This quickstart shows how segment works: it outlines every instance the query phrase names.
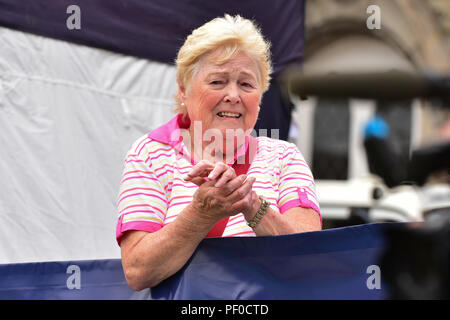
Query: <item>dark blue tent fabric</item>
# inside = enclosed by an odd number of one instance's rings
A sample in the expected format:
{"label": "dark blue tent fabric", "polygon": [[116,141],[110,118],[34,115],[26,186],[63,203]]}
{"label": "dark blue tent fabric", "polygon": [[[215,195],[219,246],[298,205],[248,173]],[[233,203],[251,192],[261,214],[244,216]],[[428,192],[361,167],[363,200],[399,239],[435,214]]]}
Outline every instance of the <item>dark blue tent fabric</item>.
{"label": "dark blue tent fabric", "polygon": [[[272,57],[274,69],[272,86],[263,98],[260,116],[255,129],[279,129],[279,139],[287,140],[291,117],[292,104],[280,94],[277,76],[290,63],[300,64],[303,57],[304,31],[304,12],[305,2],[301,0],[285,0],[281,1],[263,0],[252,0],[242,1],[238,0],[222,1],[198,0],[125,0],[118,1],[102,0],[20,0],[0,0],[0,25],[10,28],[45,36],[171,64],[174,62],[178,50],[187,35],[194,29],[213,18],[228,13],[232,15],[239,14],[256,22],[265,36],[272,44]],[[69,29],[66,25],[66,21],[72,15],[66,11],[70,5],[77,5],[80,9],[80,29]]]}
{"label": "dark blue tent fabric", "polygon": [[[253,20],[260,26],[265,37],[271,41],[275,75],[289,63],[300,63],[303,55],[304,28],[304,0],[284,0],[280,1],[264,0],[252,0],[242,1],[238,0],[222,1],[196,0],[123,0],[119,1],[99,0],[21,0],[0,0],[0,25],[11,28],[49,37],[82,44],[167,63],[173,63],[179,48],[192,30],[215,17],[222,16],[226,13],[233,15],[238,14]],[[71,14],[66,12],[69,5],[77,5],[80,9],[80,30],[68,29],[65,22]]]}
{"label": "dark blue tent fabric", "polygon": [[[369,285],[372,274],[370,266],[380,266],[380,259],[386,247],[385,230],[393,225],[405,225],[396,223],[379,223],[282,236],[260,237],[211,238],[203,240],[187,264],[177,273],[154,288],[135,292],[127,286],[119,259],[108,260],[76,261],[11,264],[0,265],[0,299],[163,299],[202,300],[206,299],[239,300],[345,299],[385,299],[389,297],[388,287],[383,281],[383,269],[380,274],[381,286],[377,288]],[[79,289],[70,287],[72,273],[67,271],[71,265],[79,266]]]}

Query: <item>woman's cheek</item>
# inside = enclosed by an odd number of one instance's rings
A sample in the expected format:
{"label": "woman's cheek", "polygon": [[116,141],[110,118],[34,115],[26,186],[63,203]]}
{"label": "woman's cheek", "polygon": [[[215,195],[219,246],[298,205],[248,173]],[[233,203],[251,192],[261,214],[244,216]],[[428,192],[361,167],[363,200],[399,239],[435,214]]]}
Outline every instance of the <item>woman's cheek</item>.
{"label": "woman's cheek", "polygon": [[250,96],[248,96],[245,100],[245,104],[247,108],[247,112],[250,117],[248,118],[249,126],[253,127],[256,122],[259,112],[259,107],[261,99],[261,95],[259,94],[254,94]]}
{"label": "woman's cheek", "polygon": [[212,111],[220,101],[221,100],[219,95],[207,91],[202,94],[200,99],[199,100],[201,106],[200,108],[200,112],[205,112]]}

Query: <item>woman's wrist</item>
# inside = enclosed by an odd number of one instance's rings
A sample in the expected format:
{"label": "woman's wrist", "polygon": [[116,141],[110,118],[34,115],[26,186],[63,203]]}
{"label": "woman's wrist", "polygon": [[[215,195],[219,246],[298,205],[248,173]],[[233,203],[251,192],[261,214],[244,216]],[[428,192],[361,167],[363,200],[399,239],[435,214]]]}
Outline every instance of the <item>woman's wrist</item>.
{"label": "woman's wrist", "polygon": [[262,204],[262,202],[260,198],[255,193],[253,196],[254,200],[253,198],[252,204],[250,210],[243,212],[245,218],[247,222],[250,222],[255,216]]}
{"label": "woman's wrist", "polygon": [[179,216],[186,226],[186,228],[193,231],[193,232],[208,233],[209,231],[214,225],[217,222],[212,219],[205,218],[199,211],[199,209],[191,202],[182,212]]}
{"label": "woman's wrist", "polygon": [[256,213],[254,217],[249,221],[247,221],[248,226],[254,229],[257,227],[265,215],[268,210],[270,206],[270,204],[265,198],[260,196],[259,199],[261,204]]}

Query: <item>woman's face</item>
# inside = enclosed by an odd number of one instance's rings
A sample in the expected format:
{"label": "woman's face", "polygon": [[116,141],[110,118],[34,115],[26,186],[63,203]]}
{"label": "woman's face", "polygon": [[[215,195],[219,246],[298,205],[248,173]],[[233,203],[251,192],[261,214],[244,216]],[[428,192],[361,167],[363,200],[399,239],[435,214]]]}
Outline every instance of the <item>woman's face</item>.
{"label": "woman's face", "polygon": [[224,64],[218,66],[214,62],[214,52],[200,61],[199,68],[195,76],[192,80],[189,90],[180,87],[180,100],[184,102],[191,122],[191,127],[194,121],[201,121],[203,134],[207,129],[219,129],[225,139],[226,129],[241,129],[245,131],[253,129],[257,119],[262,92],[258,66],[256,62],[244,53],[241,52]]}

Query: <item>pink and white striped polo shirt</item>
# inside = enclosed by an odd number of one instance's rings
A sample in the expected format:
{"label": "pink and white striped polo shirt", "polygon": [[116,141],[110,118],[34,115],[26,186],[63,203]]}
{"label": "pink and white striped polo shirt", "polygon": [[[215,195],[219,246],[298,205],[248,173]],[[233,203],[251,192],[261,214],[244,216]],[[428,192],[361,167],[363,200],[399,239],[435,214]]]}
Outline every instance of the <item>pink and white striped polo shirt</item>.
{"label": "pink and white striped polo shirt", "polygon": [[[183,122],[181,113],[167,123],[135,141],[126,156],[124,169],[119,192],[118,203],[119,218],[117,223],[116,236],[118,243],[123,233],[129,230],[140,230],[150,232],[155,232],[174,221],[178,215],[192,200],[198,186],[183,179],[195,164],[194,160],[190,157],[179,133],[181,129],[189,127],[189,123]],[[299,150],[294,144],[284,141],[258,136],[256,153],[246,175],[257,178],[252,188],[259,195],[263,196],[271,203],[271,207],[282,214],[289,209],[297,206],[314,209],[320,216],[319,204],[316,196],[314,180],[310,170]],[[222,236],[255,236],[254,232],[247,224],[243,214],[238,214],[229,218]],[[236,153],[235,161],[241,156],[245,156],[248,142]]]}

